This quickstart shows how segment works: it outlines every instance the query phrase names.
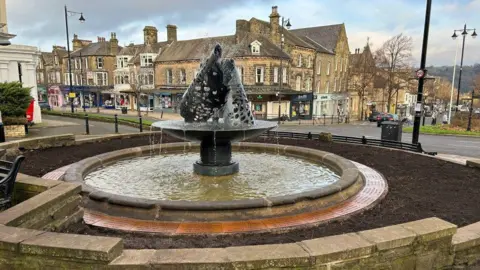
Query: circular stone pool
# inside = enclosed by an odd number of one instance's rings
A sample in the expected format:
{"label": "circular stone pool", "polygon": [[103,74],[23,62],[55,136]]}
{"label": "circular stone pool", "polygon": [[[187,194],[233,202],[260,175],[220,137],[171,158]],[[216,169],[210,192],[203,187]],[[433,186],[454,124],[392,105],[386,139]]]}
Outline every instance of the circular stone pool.
{"label": "circular stone pool", "polygon": [[302,159],[287,156],[268,153],[238,152],[234,154],[234,159],[240,163],[242,167],[240,173],[227,176],[215,177],[198,175],[193,172],[191,166],[198,158],[198,153],[192,152],[183,154],[147,156],[118,161],[108,166],[92,172],[85,177],[85,183],[93,188],[114,194],[154,200],[220,201],[261,198],[265,197],[289,195],[308,191],[324,187],[336,182],[340,177],[334,172],[325,166]]}

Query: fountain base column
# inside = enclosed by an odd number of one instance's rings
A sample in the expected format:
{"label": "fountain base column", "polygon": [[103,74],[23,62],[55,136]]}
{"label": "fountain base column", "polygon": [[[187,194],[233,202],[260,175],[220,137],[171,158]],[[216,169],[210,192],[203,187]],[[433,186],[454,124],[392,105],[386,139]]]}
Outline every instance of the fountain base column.
{"label": "fountain base column", "polygon": [[232,150],[231,141],[223,139],[217,139],[213,136],[209,136],[202,139],[200,147],[200,153],[201,159],[193,165],[194,169],[194,172],[200,175],[211,176],[221,176],[234,174],[239,171],[239,165],[237,162],[233,162],[231,158],[232,154],[231,155]]}

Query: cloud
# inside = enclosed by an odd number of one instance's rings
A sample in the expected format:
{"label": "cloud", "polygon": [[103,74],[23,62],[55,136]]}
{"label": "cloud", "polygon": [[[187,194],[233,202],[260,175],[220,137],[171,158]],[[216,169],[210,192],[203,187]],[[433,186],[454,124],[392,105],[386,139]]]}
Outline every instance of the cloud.
{"label": "cloud", "polygon": [[[233,0],[178,0],[174,1],[160,0],[118,0],[114,1],[90,0],[77,1],[71,0],[7,0],[9,31],[17,35],[13,42],[38,46],[43,50],[50,50],[53,44],[65,45],[64,4],[71,10],[84,12],[86,24],[79,24],[77,15],[69,17],[70,39],[75,32],[82,38],[95,40],[97,36],[108,37],[110,32],[116,32],[121,44],[138,43],[143,41],[143,26],[152,24],[158,28],[160,41],[166,39],[166,24],[174,24],[178,25],[178,39],[198,38],[208,36],[230,35],[235,32],[235,20],[256,17],[267,21],[273,5],[278,5],[280,14],[290,19],[294,29],[298,28],[341,23],[345,23],[351,51],[364,46],[368,35],[374,48],[379,47],[386,39],[402,32],[413,37],[414,43],[413,55],[415,63],[419,63],[423,37],[423,28],[425,16],[425,1],[411,0],[397,0],[393,1],[375,0],[368,1],[352,0],[337,1],[333,0],[324,1],[312,0],[249,0],[245,1]],[[436,0],[433,4],[429,40],[427,63],[431,65],[452,65],[456,43],[450,39],[454,29],[462,28],[466,20],[472,27],[480,27],[480,20],[477,14],[480,9],[480,0]],[[480,61],[480,39],[474,40],[467,37],[465,52],[465,64],[472,64]]]}

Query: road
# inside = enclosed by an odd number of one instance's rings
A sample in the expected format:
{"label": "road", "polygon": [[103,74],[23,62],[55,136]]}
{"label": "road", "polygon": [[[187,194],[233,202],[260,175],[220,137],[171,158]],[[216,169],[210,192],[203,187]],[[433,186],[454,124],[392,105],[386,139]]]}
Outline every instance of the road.
{"label": "road", "polygon": [[[457,155],[469,157],[480,158],[480,138],[449,136],[421,135],[419,139],[425,151],[454,155]],[[369,138],[379,139],[381,134],[381,128],[376,127],[376,123],[362,122],[358,122],[351,124],[329,125],[325,126],[319,125],[283,125],[277,130],[296,132],[312,132],[316,133],[323,132],[329,132],[333,134],[338,135],[358,137],[365,136]],[[31,127],[29,137],[36,137],[71,133],[77,135],[81,135],[85,134],[85,122],[81,119],[70,118],[47,115],[42,116],[48,125],[45,127]],[[92,121],[90,121],[90,134],[95,135],[110,134],[114,133],[114,124]],[[119,133],[134,133],[140,131],[136,128],[121,125],[119,128]],[[412,135],[409,133],[404,133],[402,137],[402,141],[411,143]]]}
{"label": "road", "polygon": [[[421,143],[424,150],[430,152],[436,152],[446,154],[457,155],[469,157],[480,158],[480,138],[453,136],[448,136],[428,135],[420,134],[419,141]],[[286,125],[279,127],[278,131],[305,132],[313,132],[317,133],[322,132],[328,132],[337,135],[357,137],[365,136],[367,138],[380,139],[381,133],[381,128],[376,127],[376,123],[362,122],[352,124],[330,125],[325,126],[297,125]],[[412,133],[403,133],[401,141],[411,143],[412,139]]]}

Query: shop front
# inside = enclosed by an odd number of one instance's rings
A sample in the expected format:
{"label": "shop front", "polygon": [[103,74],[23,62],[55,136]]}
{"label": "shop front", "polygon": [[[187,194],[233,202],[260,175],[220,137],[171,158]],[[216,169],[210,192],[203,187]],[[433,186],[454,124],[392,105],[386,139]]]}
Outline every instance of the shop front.
{"label": "shop front", "polygon": [[349,97],[345,94],[338,93],[340,94],[315,94],[313,105],[313,118],[322,118],[324,115],[328,117],[333,115],[336,116],[348,113],[353,109],[349,105]]}
{"label": "shop front", "polygon": [[268,108],[268,102],[272,99],[270,95],[249,95],[248,98],[250,102],[250,106],[252,113],[255,117],[257,119],[269,119],[268,111],[267,106]]}
{"label": "shop front", "polygon": [[66,101],[64,97],[64,95],[60,87],[61,86],[55,85],[54,86],[50,86],[47,91],[49,105],[53,108],[58,107],[56,108],[66,105]]}
{"label": "shop front", "polygon": [[293,95],[291,96],[290,105],[290,119],[292,120],[296,120],[300,119],[305,120],[303,119],[308,120],[312,119],[313,111],[313,105],[314,95],[311,93],[307,93],[309,94]]}
{"label": "shop front", "polygon": [[38,102],[48,102],[48,97],[47,88],[44,86],[39,86],[41,85],[37,86],[38,94]]}

